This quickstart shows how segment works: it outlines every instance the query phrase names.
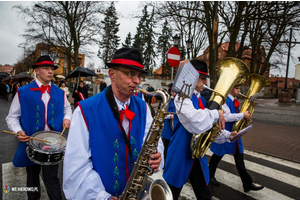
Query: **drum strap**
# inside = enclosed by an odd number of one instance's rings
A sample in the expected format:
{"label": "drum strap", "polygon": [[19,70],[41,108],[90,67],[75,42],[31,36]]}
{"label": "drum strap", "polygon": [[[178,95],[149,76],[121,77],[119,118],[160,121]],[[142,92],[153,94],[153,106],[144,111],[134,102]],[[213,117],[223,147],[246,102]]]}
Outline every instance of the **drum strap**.
{"label": "drum strap", "polygon": [[[117,120],[121,128],[123,136],[123,138],[129,150],[129,153],[131,166],[133,169],[133,164],[131,148],[130,143],[127,137],[124,129],[120,121],[119,111],[118,110],[117,105],[114,98],[111,85],[107,88],[106,95],[105,93],[107,101],[112,111],[114,116]],[[130,104],[129,107],[130,109]]]}

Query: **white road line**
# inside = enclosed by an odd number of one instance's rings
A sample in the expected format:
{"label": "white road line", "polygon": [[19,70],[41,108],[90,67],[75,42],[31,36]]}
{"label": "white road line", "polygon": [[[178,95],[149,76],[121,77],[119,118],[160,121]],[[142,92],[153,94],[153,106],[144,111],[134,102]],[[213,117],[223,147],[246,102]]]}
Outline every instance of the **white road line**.
{"label": "white road line", "polygon": [[[216,172],[216,179],[220,182],[227,186],[232,188],[235,190],[242,192],[244,191],[242,185],[242,183],[240,177],[232,174],[220,169],[219,168]],[[255,199],[272,200],[276,199],[285,200],[290,200],[292,199],[282,194],[272,190],[265,187],[265,188],[259,191],[252,191],[245,193],[245,192],[243,193],[249,196],[250,196]]]}
{"label": "white road line", "polygon": [[278,158],[273,157],[266,155],[251,151],[247,150],[244,150],[244,153],[248,155],[249,155],[266,160],[272,162],[285,166],[299,170],[300,170],[300,164],[286,160]]}
{"label": "white road line", "polygon": [[[245,159],[244,161],[245,163],[246,169],[253,171],[262,175],[270,177],[277,180],[291,185],[295,187],[300,188],[300,178],[281,171],[271,168],[252,162],[249,161]],[[234,157],[231,155],[226,154],[221,160],[232,164],[235,165]],[[209,155],[212,155],[212,152],[210,151],[206,153]],[[218,168],[217,172],[219,170]]]}

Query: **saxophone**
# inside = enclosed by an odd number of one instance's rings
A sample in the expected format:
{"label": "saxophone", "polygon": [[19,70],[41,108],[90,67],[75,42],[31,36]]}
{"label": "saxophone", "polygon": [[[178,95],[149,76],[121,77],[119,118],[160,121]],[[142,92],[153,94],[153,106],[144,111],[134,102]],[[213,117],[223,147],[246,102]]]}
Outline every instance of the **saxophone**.
{"label": "saxophone", "polygon": [[[239,94],[242,96],[246,98],[244,102],[241,107],[240,112],[241,113],[246,112],[244,111],[249,111],[251,117],[254,111],[255,105],[254,101],[249,102],[250,97],[255,94],[260,92],[261,89],[266,86],[269,86],[271,83],[268,79],[258,74],[251,74],[250,77],[251,82],[247,95],[245,95]],[[250,125],[252,121],[248,121],[245,119],[241,119],[233,124],[232,131],[236,131],[238,132],[243,129]]]}
{"label": "saxophone", "polygon": [[[163,180],[158,179],[152,182],[150,186],[149,193],[147,192],[143,195],[147,181],[148,177],[154,173],[148,163],[152,154],[156,153],[157,148],[159,139],[161,135],[164,124],[165,116],[171,113],[167,111],[169,105],[168,100],[170,96],[166,91],[162,91],[158,90],[153,92],[149,92],[140,88],[135,91],[150,95],[154,95],[159,94],[162,98],[162,105],[154,118],[146,138],[143,145],[130,176],[128,181],[122,194],[119,198],[121,200],[133,200],[138,199],[149,200],[172,200],[173,198],[171,191],[167,183]],[[186,97],[180,96],[184,99]],[[173,114],[178,114],[177,112]]]}
{"label": "saxophone", "polygon": [[[242,84],[248,79],[249,75],[249,70],[246,64],[240,60],[236,58],[227,57],[222,59],[217,62],[216,67],[216,71],[219,78],[211,97],[207,104],[206,108],[211,110],[215,109],[219,109],[226,101],[227,96],[234,86]],[[216,123],[214,123],[212,129],[204,133],[198,134],[193,134],[190,146],[192,153],[192,159],[203,157],[210,146],[211,142],[213,142],[215,138],[220,135],[219,125]]]}

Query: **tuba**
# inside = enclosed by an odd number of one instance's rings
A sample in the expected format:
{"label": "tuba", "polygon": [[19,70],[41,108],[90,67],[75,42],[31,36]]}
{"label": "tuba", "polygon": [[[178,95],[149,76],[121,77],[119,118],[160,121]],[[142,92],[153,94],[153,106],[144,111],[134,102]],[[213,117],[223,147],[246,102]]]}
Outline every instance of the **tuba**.
{"label": "tuba", "polygon": [[[217,62],[216,67],[217,76],[219,77],[218,81],[208,102],[206,108],[211,109],[209,110],[217,109],[219,110],[222,105],[226,102],[226,99],[229,93],[235,85],[242,84],[249,78],[249,70],[246,64],[242,61],[236,58],[228,57],[222,59]],[[214,140],[220,133],[219,127],[218,123],[214,123],[212,129],[204,133],[198,134],[193,134],[190,146],[192,153],[192,159],[203,157],[210,146],[210,145]]]}
{"label": "tuba", "polygon": [[[243,96],[246,98],[240,109],[240,113],[247,111],[249,111],[251,117],[254,111],[255,105],[254,101],[249,102],[249,98],[253,95],[260,92],[261,89],[266,86],[270,86],[271,82],[266,78],[258,74],[251,74],[250,77],[251,82],[247,95],[240,95]],[[233,124],[232,131],[236,131],[238,132],[243,129],[250,125],[251,121],[252,120],[248,121],[245,119],[241,119]]]}
{"label": "tuba", "polygon": [[167,111],[169,104],[168,105],[169,94],[165,91],[159,91],[149,92],[140,88],[135,91],[138,92],[150,95],[154,95],[159,94],[162,98],[162,104],[161,108],[154,117],[150,128],[146,138],[135,164],[127,183],[124,190],[122,194],[119,198],[121,200],[133,200],[137,199],[148,200],[172,200],[173,198],[171,191],[168,185],[164,180],[158,179],[152,182],[150,186],[149,193],[147,192],[144,193],[148,177],[152,175],[153,172],[148,163],[152,154],[155,153],[157,148],[159,139],[161,135],[163,129],[165,116],[171,113]]}

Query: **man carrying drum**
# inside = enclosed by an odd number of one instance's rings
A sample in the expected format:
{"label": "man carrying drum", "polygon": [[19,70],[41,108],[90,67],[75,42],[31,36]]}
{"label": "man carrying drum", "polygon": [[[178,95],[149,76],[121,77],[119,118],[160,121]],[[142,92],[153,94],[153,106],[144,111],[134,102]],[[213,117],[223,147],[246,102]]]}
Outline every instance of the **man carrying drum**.
{"label": "man carrying drum", "polygon": [[63,90],[51,83],[54,74],[54,70],[58,68],[53,62],[50,57],[46,55],[38,58],[36,64],[32,67],[37,75],[37,79],[29,84],[19,89],[12,102],[6,121],[9,129],[15,133],[22,134],[18,136],[19,144],[14,157],[13,163],[15,167],[26,167],[27,177],[27,187],[39,187],[38,192],[27,192],[28,199],[40,199],[41,194],[40,189],[39,174],[42,167],[43,179],[49,198],[57,200],[62,199],[59,180],[57,176],[58,168],[58,164],[54,165],[40,165],[33,162],[28,158],[26,151],[27,142],[31,139],[30,136],[37,132],[44,131],[54,131],[61,132],[65,128],[69,128],[72,115],[72,111],[65,94]]}

